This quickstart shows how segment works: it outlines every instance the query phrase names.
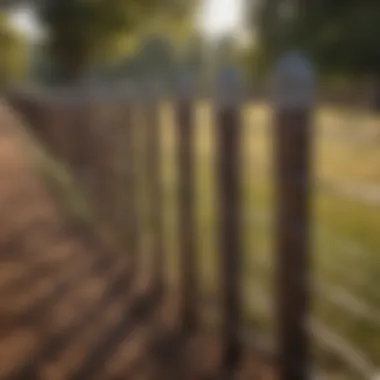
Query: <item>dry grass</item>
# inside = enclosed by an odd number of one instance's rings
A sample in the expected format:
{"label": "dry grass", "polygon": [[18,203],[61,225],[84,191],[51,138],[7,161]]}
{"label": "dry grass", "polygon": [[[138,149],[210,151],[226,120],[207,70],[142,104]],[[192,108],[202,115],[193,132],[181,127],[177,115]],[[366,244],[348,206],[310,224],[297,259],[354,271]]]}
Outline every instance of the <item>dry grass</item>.
{"label": "dry grass", "polygon": [[[380,118],[367,114],[327,108],[318,111],[314,129],[315,142],[314,149],[314,162],[315,184],[312,197],[313,215],[312,245],[314,262],[314,276],[316,281],[334,289],[342,289],[352,297],[337,303],[323,296],[316,297],[314,313],[321,320],[361,349],[376,364],[380,363],[379,327],[371,324],[351,299],[358,300],[369,308],[374,316],[380,316],[379,276],[380,270],[380,205],[363,194],[378,186],[380,193]],[[274,208],[272,174],[271,123],[269,111],[265,104],[245,109],[242,137],[243,152],[242,159],[243,197],[242,208],[244,235],[244,272],[245,278],[247,322],[273,332],[273,320],[267,318],[266,313],[259,313],[255,304],[258,293],[271,302],[274,255],[272,246],[273,240],[271,225]],[[196,189],[197,195],[197,223],[199,246],[199,267],[201,271],[202,288],[205,293],[215,293],[218,288],[218,262],[216,244],[216,217],[217,203],[215,179],[215,166],[214,125],[208,105],[201,105],[198,110],[196,124],[196,150],[195,154],[197,177]],[[175,129],[170,108],[164,110],[164,160],[167,220],[167,240],[171,264],[176,267],[177,222],[176,187]],[[360,190],[349,196],[340,190],[355,185]],[[347,310],[346,305],[350,305],[351,310]]]}

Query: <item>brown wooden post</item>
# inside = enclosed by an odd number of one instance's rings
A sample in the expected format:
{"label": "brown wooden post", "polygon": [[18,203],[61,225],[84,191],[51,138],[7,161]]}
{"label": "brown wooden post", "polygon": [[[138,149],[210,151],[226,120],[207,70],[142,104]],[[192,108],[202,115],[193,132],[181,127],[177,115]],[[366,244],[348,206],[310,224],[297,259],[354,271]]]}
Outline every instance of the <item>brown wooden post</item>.
{"label": "brown wooden post", "polygon": [[155,158],[151,145],[155,143],[151,137],[152,127],[152,119],[155,123],[156,112],[153,106],[151,78],[145,78],[142,80],[138,81],[138,117],[136,129],[136,138],[137,144],[136,148],[137,188],[138,205],[137,209],[139,232],[138,236],[139,254],[139,270],[153,282],[156,274],[156,269],[153,262],[155,253],[155,246],[153,228],[153,204],[155,196],[152,190],[152,185],[155,175],[153,162]]}
{"label": "brown wooden post", "polygon": [[161,142],[160,103],[161,88],[159,82],[152,82],[149,91],[146,117],[147,117],[146,133],[147,143],[147,166],[149,169],[149,191],[150,213],[153,253],[154,286],[156,294],[160,296],[163,294],[165,277],[165,263],[164,246],[163,237],[164,239],[163,200],[162,167],[161,152],[162,146]]}
{"label": "brown wooden post", "polygon": [[147,237],[151,233],[147,218],[151,216],[147,214],[149,210],[150,193],[151,189],[150,183],[151,173],[148,158],[149,154],[147,145],[148,139],[148,127],[149,119],[146,112],[149,112],[147,92],[148,84],[145,80],[138,80],[136,83],[136,98],[133,106],[135,110],[134,127],[134,133],[135,150],[134,154],[135,160],[134,166],[135,172],[134,181],[135,185],[136,207],[136,224],[137,228],[136,241],[137,256],[136,257],[137,270],[142,277],[151,279],[152,274],[147,267]]}
{"label": "brown wooden post", "polygon": [[90,118],[89,117],[89,110],[91,102],[87,96],[80,98],[73,93],[62,95],[65,99],[66,103],[70,105],[72,116],[71,139],[73,146],[73,155],[71,164],[74,169],[75,177],[83,184],[83,172],[84,172],[89,150],[87,138]]}
{"label": "brown wooden post", "polygon": [[242,351],[241,343],[239,338],[242,320],[242,295],[241,282],[242,278],[241,267],[242,253],[241,236],[240,213],[240,138],[241,130],[240,109],[241,105],[240,86],[237,75],[234,71],[226,69],[222,74],[218,96],[218,100],[216,120],[216,129],[218,149],[218,182],[220,206],[219,211],[219,220],[220,226],[219,230],[221,269],[222,315],[223,319],[222,334],[223,354],[222,363],[223,379],[231,379],[240,362]]}
{"label": "brown wooden post", "polygon": [[138,240],[138,216],[137,197],[136,193],[137,189],[136,160],[136,126],[134,118],[134,111],[135,94],[132,87],[131,90],[126,96],[126,100],[124,104],[124,109],[123,113],[124,117],[125,139],[126,144],[125,149],[126,153],[125,158],[126,162],[125,166],[126,170],[126,190],[127,194],[126,201],[127,205],[126,210],[128,214],[126,219],[127,227],[126,225],[128,247],[127,248],[131,263],[131,272],[133,276],[137,277],[139,266],[139,262],[138,251],[139,247]]}
{"label": "brown wooden post", "polygon": [[303,56],[296,53],[289,53],[280,60],[274,75],[274,124],[276,183],[276,248],[277,272],[276,277],[277,301],[276,299],[278,334],[278,358],[279,380],[305,380],[310,378],[311,365],[310,360],[310,333],[308,324],[310,293],[309,230],[310,166],[310,156],[312,109],[314,93],[314,73],[309,63]]}
{"label": "brown wooden post", "polygon": [[194,116],[192,87],[191,80],[184,75],[181,79],[179,98],[176,107],[176,118],[178,129],[178,150],[177,155],[178,159],[179,179],[179,239],[180,261],[180,320],[182,331],[185,335],[189,334],[194,331],[197,325],[197,272],[196,263],[195,230],[194,210],[195,206],[194,181],[194,129],[193,120]]}

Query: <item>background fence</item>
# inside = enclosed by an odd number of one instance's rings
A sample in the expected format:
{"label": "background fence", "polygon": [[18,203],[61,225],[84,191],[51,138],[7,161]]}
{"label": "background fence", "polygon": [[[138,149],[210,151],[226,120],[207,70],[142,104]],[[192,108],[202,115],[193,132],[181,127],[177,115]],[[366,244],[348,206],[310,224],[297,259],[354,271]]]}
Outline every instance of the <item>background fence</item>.
{"label": "background fence", "polygon": [[[99,220],[124,245],[126,254],[131,256],[135,272],[149,270],[153,275],[158,298],[170,291],[176,293],[180,330],[185,339],[211,320],[220,328],[223,345],[223,372],[231,377],[241,359],[243,348],[250,344],[263,350],[262,334],[270,339],[269,350],[276,346],[280,379],[305,379],[323,369],[320,361],[316,372],[310,357],[316,341],[318,348],[317,357],[327,360],[334,374],[349,366],[350,374],[344,372],[343,377],[374,379],[378,343],[366,340],[367,348],[371,346],[371,359],[361,351],[347,328],[344,334],[334,329],[342,321],[331,316],[334,326],[327,324],[313,313],[312,299],[321,299],[371,326],[371,331],[379,331],[378,311],[343,287],[333,286],[318,276],[311,282],[310,237],[311,168],[313,111],[313,75],[307,65],[301,71],[285,60],[279,67],[271,125],[273,136],[274,193],[273,212],[276,221],[267,228],[267,242],[273,240],[273,253],[262,253],[249,242],[253,239],[262,240],[257,223],[265,224],[269,219],[255,203],[255,197],[263,201],[272,193],[260,180],[250,156],[262,148],[259,143],[262,125],[248,125],[246,118],[252,105],[239,100],[229,78],[211,107],[188,92],[170,99],[161,96],[153,91],[137,96],[135,92],[121,94],[111,93],[65,94],[61,91],[42,95],[18,94],[11,99],[14,106],[26,117],[34,132],[53,154],[67,164]],[[319,315],[330,314],[330,308],[323,306]],[[218,316],[205,314],[219,309]],[[255,211],[251,216],[247,219],[247,209]],[[271,303],[270,293],[275,294],[275,302]],[[257,132],[246,134],[250,128]],[[337,365],[336,358],[345,365]]]}

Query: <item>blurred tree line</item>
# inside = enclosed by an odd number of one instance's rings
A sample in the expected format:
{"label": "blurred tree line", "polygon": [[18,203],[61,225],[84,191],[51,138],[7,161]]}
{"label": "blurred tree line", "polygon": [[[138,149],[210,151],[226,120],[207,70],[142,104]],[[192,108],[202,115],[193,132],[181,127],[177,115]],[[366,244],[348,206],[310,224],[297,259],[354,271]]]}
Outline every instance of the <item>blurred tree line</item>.
{"label": "blurred tree line", "polygon": [[38,21],[47,33],[47,38],[31,46],[31,62],[33,69],[33,79],[38,82],[53,83],[65,83],[85,80],[94,81],[128,79],[142,79],[146,80],[157,79],[173,86],[179,73],[186,69],[198,87],[208,87],[212,81],[212,77],[221,62],[233,62],[242,67],[241,53],[232,37],[226,35],[216,43],[210,44],[197,29],[194,16],[201,1],[170,0],[29,0],[3,1],[8,11],[16,7],[29,7],[37,15]]}
{"label": "blurred tree line", "polygon": [[267,0],[262,2],[254,22],[257,22],[261,48],[267,59],[273,59],[287,49],[297,49],[307,52],[321,67],[324,71],[340,74],[344,73],[349,75],[373,73],[380,76],[380,56],[378,35],[380,31],[380,2],[373,0],[363,0],[359,2],[354,0]]}
{"label": "blurred tree line", "polygon": [[[75,82],[89,76],[96,78],[145,77],[157,77],[167,82],[173,82],[173,76],[178,67],[187,68],[201,85],[209,82],[213,72],[224,60],[231,61],[231,55],[237,67],[244,67],[256,82],[265,77],[266,72],[278,56],[286,50],[295,49],[305,52],[318,64],[319,70],[331,82],[367,81],[377,89],[376,103],[380,107],[380,53],[378,37],[380,30],[380,1],[373,0],[247,0],[247,26],[256,34],[251,49],[241,49],[230,36],[222,37],[214,47],[207,43],[194,24],[194,16],[200,1],[172,0],[5,0],[1,3],[9,10],[16,6],[27,6],[35,11],[41,24],[47,32],[47,39],[38,46],[33,46],[32,63],[39,68],[36,73],[37,77],[49,81]],[[30,51],[20,35],[11,26],[4,10],[0,19],[2,59],[1,69],[2,83],[13,81],[24,72],[28,62],[27,56]]]}
{"label": "blurred tree line", "polygon": [[38,73],[40,77],[45,73],[49,80],[59,80],[63,82],[77,82],[94,72],[100,73],[131,54],[139,55],[142,42],[147,42],[147,34],[152,36],[158,33],[172,36],[171,40],[178,44],[180,40],[190,33],[192,27],[191,16],[197,2],[188,2],[184,0],[67,0],[15,0],[2,3],[4,9],[11,10],[16,7],[28,7],[34,11],[41,26],[46,30],[47,39],[33,47],[37,57],[33,61],[38,63]]}
{"label": "blurred tree line", "polygon": [[251,65],[259,76],[263,74],[273,61],[283,52],[290,49],[300,50],[308,54],[313,61],[317,63],[319,70],[323,75],[331,80],[342,79],[353,82],[358,81],[367,81],[374,85],[376,92],[376,103],[380,108],[380,44],[378,36],[380,32],[380,2],[376,0],[267,0],[247,3],[252,4],[250,24],[254,27],[257,34],[257,44],[252,55]]}
{"label": "blurred tree line", "polygon": [[83,76],[87,68],[91,67],[95,64],[107,64],[118,58],[128,50],[136,46],[134,39],[139,39],[141,33],[152,28],[157,24],[165,22],[178,32],[182,25],[181,22],[185,23],[189,10],[187,2],[180,0],[104,0],[90,1],[68,0],[63,1],[51,0],[49,2],[41,3],[38,12],[43,23],[49,32],[48,51],[59,68],[62,77],[67,81],[76,81]]}

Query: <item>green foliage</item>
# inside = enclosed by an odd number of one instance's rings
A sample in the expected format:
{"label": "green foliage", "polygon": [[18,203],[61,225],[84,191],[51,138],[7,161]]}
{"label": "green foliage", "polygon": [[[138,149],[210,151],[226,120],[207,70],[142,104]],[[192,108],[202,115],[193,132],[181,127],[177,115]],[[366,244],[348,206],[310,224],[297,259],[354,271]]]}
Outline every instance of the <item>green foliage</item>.
{"label": "green foliage", "polygon": [[210,56],[208,55],[206,43],[200,34],[194,34],[188,41],[185,47],[181,52],[181,65],[187,69],[191,74],[194,79],[196,87],[200,90],[205,89],[209,84],[209,75],[208,71],[209,67]]}
{"label": "green foliage", "polygon": [[140,52],[137,57],[139,67],[143,76],[148,77],[155,78],[159,77],[167,79],[175,71],[176,65],[176,59],[174,50],[169,40],[164,37],[153,35],[143,41]]}
{"label": "green foliage", "polygon": [[364,0],[359,2],[354,0],[317,0],[301,1],[289,0],[285,1],[273,0],[263,1],[259,14],[258,26],[260,47],[262,58],[270,62],[285,50],[291,48],[301,49],[306,52],[320,64],[321,68],[328,72],[352,74],[378,74],[380,70],[380,51],[377,37],[380,32],[380,2],[372,0]]}
{"label": "green foliage", "polygon": [[108,62],[120,55],[124,47],[130,43],[130,36],[140,32],[145,27],[149,27],[153,21],[163,17],[184,15],[188,7],[183,0],[89,0],[85,1],[75,0],[52,0],[41,5],[39,9],[39,13],[50,34],[49,46],[51,55],[61,67],[64,78],[76,80],[82,76],[84,69],[98,62]]}
{"label": "green foliage", "polygon": [[[175,85],[179,72],[184,70],[191,75],[194,81],[194,85],[199,84],[204,79],[205,73],[206,57],[204,41],[201,36],[195,33],[189,28],[180,38],[163,31],[171,28],[167,26],[160,33],[158,28],[155,33],[147,33],[138,40],[134,50],[118,65],[118,69],[116,75],[129,78],[132,80],[158,80],[168,89]],[[171,26],[176,30],[176,24]],[[181,43],[178,43],[180,39]]]}
{"label": "green foliage", "polygon": [[28,69],[28,48],[25,40],[12,26],[9,20],[7,13],[3,12],[0,12],[0,88],[3,89],[8,86],[24,80],[26,78]]}

